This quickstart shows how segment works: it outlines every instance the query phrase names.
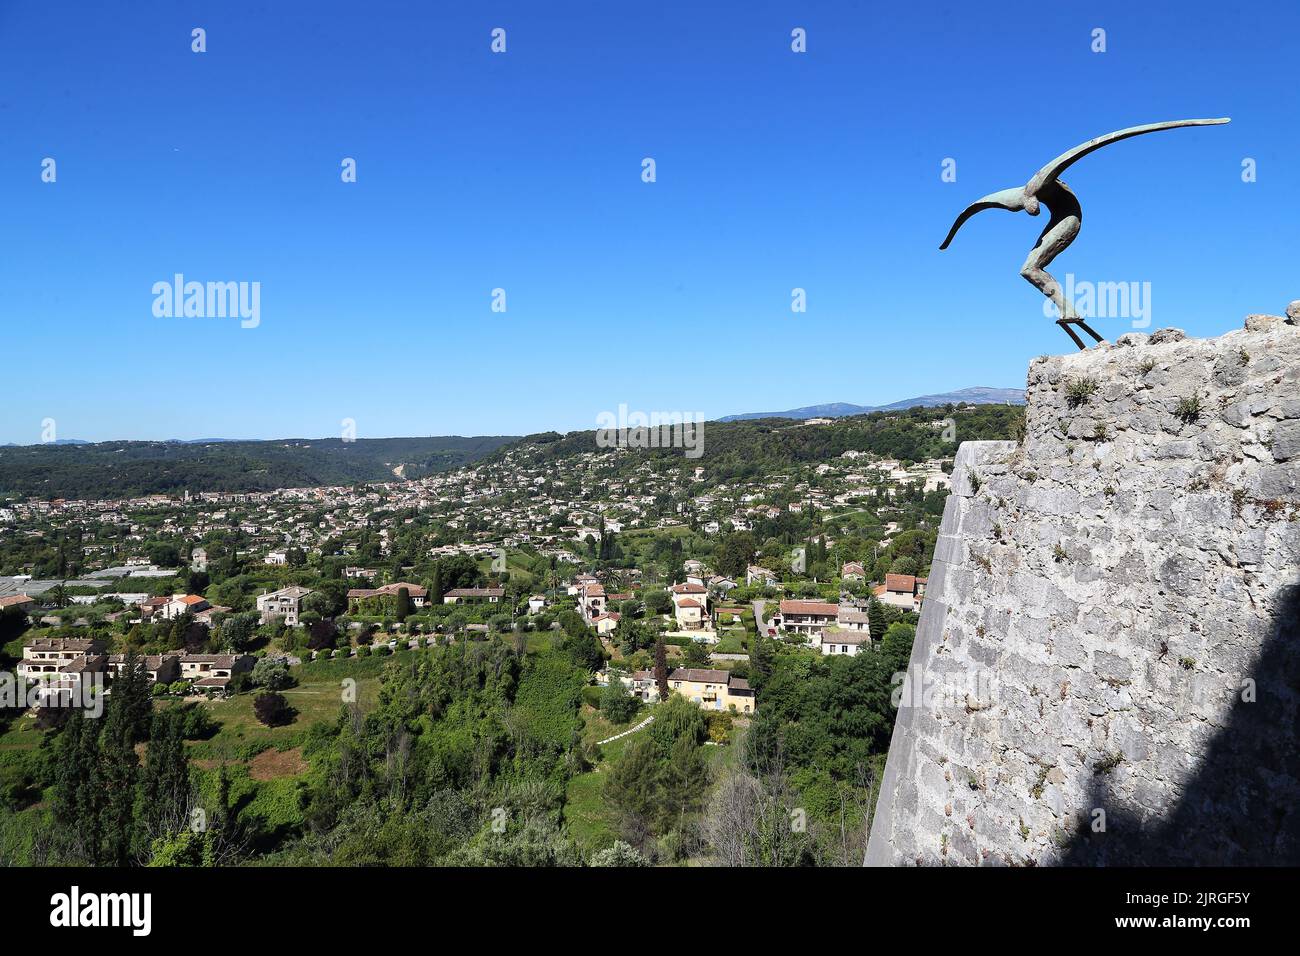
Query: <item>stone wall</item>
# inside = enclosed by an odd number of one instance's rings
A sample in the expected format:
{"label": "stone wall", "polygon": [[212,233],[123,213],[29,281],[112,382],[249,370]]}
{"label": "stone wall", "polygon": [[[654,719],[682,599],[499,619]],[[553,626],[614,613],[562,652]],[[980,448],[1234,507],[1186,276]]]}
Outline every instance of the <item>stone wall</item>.
{"label": "stone wall", "polygon": [[1247,864],[1300,863],[1300,346],[1295,305],[1291,317],[1249,316],[1246,329],[1211,340],[1188,340],[1177,330],[1123,336],[1117,344],[1030,364],[1024,441],[961,445],[867,852],[868,865]]}

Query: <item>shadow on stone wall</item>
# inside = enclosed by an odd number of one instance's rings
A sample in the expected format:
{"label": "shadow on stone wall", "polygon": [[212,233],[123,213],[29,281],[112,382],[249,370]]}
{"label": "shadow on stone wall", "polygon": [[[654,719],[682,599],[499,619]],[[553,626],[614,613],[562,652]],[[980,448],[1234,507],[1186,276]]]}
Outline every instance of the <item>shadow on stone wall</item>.
{"label": "shadow on stone wall", "polygon": [[1177,804],[1144,823],[1137,813],[1111,800],[1105,775],[1097,775],[1091,806],[1106,810],[1106,832],[1098,834],[1086,830],[1072,837],[1061,859],[1062,865],[1300,865],[1300,710],[1296,707],[1300,688],[1300,585],[1286,587],[1254,673],[1256,701],[1244,702],[1238,692],[1226,726],[1215,736]]}

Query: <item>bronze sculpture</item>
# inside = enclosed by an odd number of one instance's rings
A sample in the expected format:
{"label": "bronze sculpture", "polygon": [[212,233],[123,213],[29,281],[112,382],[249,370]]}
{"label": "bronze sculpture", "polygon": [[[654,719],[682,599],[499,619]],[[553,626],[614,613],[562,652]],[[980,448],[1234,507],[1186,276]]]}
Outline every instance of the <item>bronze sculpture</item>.
{"label": "bronze sculpture", "polygon": [[1062,154],[1041,168],[1025,186],[1002,190],[984,197],[967,207],[957,218],[939,250],[946,249],[961,226],[972,216],[985,209],[1000,208],[1015,212],[1025,211],[1034,216],[1039,214],[1040,203],[1047,206],[1050,218],[1019,273],[1055,303],[1060,313],[1058,321],[1081,351],[1087,347],[1070,326],[1077,325],[1099,343],[1104,340],[1078,315],[1062,293],[1059,284],[1045,269],[1076,237],[1080,229],[1082,216],[1080,204],[1074,193],[1058,178],[1065,169],[1084,156],[1113,142],[1151,132],[1180,127],[1227,124],[1228,118],[1171,121],[1135,126],[1097,137]]}

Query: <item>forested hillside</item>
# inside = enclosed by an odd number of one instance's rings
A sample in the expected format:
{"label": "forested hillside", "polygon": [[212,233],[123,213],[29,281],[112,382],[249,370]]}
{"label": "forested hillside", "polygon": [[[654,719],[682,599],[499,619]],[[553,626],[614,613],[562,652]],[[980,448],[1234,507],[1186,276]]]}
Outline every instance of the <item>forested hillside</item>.
{"label": "forested hillside", "polygon": [[117,441],[89,444],[13,446],[0,447],[0,495],[76,498],[127,497],[150,494],[176,494],[184,490],[244,492],[394,479],[394,469],[402,465],[402,477],[411,478],[468,464],[514,439],[510,436],[363,439],[347,442],[340,439],[297,439],[198,443]]}
{"label": "forested hillside", "polygon": [[[197,443],[135,442],[0,447],[0,496],[36,496],[46,498],[99,498],[206,491],[254,491],[422,477],[519,450],[538,463],[555,462],[583,453],[607,451],[616,467],[634,468],[633,459],[619,465],[612,448],[601,449],[592,430],[566,433],[547,432],[520,439],[508,436],[359,439],[299,439]],[[733,480],[763,475],[802,462],[824,461],[851,449],[911,461],[952,456],[961,441],[1013,438],[1024,417],[1019,406],[981,405],[919,408],[843,418],[827,425],[809,426],[781,419],[702,423],[702,458],[687,460],[707,465],[712,480]],[[646,455],[684,458],[681,446],[642,450]]]}
{"label": "forested hillside", "polygon": [[[960,441],[1013,439],[1023,423],[1023,406],[983,405],[921,408],[841,418],[829,424],[810,426],[779,418],[702,423],[702,457],[687,462],[706,466],[711,478],[723,480],[752,477],[800,463],[823,461],[851,450],[912,461],[951,457]],[[560,460],[583,453],[603,450],[596,445],[595,431],[560,434],[552,432],[528,436],[515,445],[506,446],[488,460],[515,449],[525,449],[543,460]],[[683,448],[640,449],[637,458],[626,460],[628,470],[637,467],[643,454],[683,458]]]}

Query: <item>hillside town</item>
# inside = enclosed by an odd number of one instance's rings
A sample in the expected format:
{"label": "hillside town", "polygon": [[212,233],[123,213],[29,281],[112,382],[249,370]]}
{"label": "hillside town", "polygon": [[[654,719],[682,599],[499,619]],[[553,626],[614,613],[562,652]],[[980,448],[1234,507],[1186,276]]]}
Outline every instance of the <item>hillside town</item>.
{"label": "hillside town", "polygon": [[[706,803],[723,785],[732,752],[782,740],[805,788],[858,827],[887,743],[888,703],[890,677],[904,666],[921,608],[952,459],[894,457],[836,445],[845,423],[814,419],[788,426],[825,453],[735,470],[726,456],[699,459],[627,448],[522,440],[470,465],[416,479],[243,493],[192,490],[122,499],[7,498],[0,503],[0,714],[5,715],[0,780],[11,780],[12,813],[31,816],[42,779],[25,757],[82,712],[87,718],[145,705],[164,723],[175,715],[189,761],[218,762],[255,792],[295,780],[339,747],[348,722],[393,708],[392,689],[423,673],[508,667],[517,690],[503,688],[502,717],[475,717],[530,749],[554,722],[553,755],[570,754],[554,845],[589,853],[632,853],[657,862],[708,854]],[[815,723],[832,716],[810,693],[852,694],[868,732]],[[447,716],[432,702],[399,720],[431,746]],[[912,414],[907,426],[928,437],[949,417],[984,413],[960,408]],[[689,794],[642,781],[625,791],[617,781],[635,773],[688,781]],[[801,853],[834,856],[827,815]],[[309,831],[296,824],[271,842],[311,853]],[[676,751],[660,729],[689,727],[693,748]],[[430,751],[430,773],[440,780],[453,766]],[[651,812],[634,794],[644,790],[668,802]],[[793,749],[795,727],[812,736]]]}

